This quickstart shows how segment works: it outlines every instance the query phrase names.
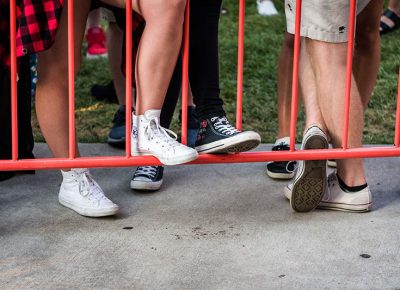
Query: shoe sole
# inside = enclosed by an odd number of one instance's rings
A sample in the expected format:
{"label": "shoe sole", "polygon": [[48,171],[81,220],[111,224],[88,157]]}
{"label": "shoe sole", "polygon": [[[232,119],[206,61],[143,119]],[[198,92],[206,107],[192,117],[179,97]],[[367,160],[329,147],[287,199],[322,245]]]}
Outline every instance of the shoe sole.
{"label": "shoe sole", "polygon": [[125,147],[126,141],[126,139],[125,138],[119,139],[115,139],[108,137],[107,142],[110,145],[114,147],[116,147],[120,148]]}
{"label": "shoe sole", "polygon": [[163,182],[163,180],[162,180],[155,182],[137,181],[132,180],[130,184],[130,188],[133,190],[145,192],[152,192],[157,191],[160,189]]}
{"label": "shoe sole", "polygon": [[157,158],[162,164],[168,166],[179,165],[183,164],[188,163],[197,159],[198,157],[198,153],[194,151],[196,154],[189,155],[180,157],[179,158],[175,158],[172,160],[166,159],[160,156],[155,155],[149,152],[138,152],[132,151],[131,153],[132,157],[139,156],[153,156]]}
{"label": "shoe sole", "polygon": [[[293,209],[297,212],[308,212],[314,210],[320,203],[323,197],[326,186],[327,179],[326,174],[326,160],[309,160],[304,162],[303,171],[299,177],[294,183],[290,202]],[[318,149],[328,149],[329,146],[327,141],[322,135],[312,135],[305,143],[304,148],[305,150]]]}
{"label": "shoe sole", "polygon": [[367,212],[371,211],[372,203],[366,204],[342,204],[334,203],[322,202],[318,205],[318,209],[330,210],[341,211],[359,213]]}
{"label": "shoe sole", "polygon": [[[318,204],[317,209],[326,210],[341,211],[345,212],[358,213],[363,213],[368,212],[370,211],[372,207],[372,203],[366,204],[353,204],[335,203],[331,203],[322,201]],[[284,189],[284,194],[286,198],[290,200],[291,194],[291,193],[290,189],[286,186]]]}
{"label": "shoe sole", "polygon": [[90,217],[102,217],[115,215],[118,211],[118,207],[114,208],[104,209],[93,209],[80,207],[75,205],[67,200],[62,198],[63,197],[59,197],[59,203],[64,206],[74,211],[83,216]]}
{"label": "shoe sole", "polygon": [[261,139],[258,133],[252,132],[244,132],[232,137],[220,140],[194,148],[201,154],[205,154],[208,153],[217,154],[236,153],[249,151],[257,147],[261,143]]}
{"label": "shoe sole", "polygon": [[284,180],[288,180],[292,179],[295,175],[295,173],[294,172],[290,173],[275,173],[268,170],[266,172],[269,177],[273,179]]}

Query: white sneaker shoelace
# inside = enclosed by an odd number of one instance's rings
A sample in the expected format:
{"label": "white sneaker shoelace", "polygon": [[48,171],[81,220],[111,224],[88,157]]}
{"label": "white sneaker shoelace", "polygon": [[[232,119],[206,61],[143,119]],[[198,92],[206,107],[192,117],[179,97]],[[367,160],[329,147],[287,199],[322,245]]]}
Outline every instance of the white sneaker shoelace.
{"label": "white sneaker shoelace", "polygon": [[158,119],[159,118],[154,118],[149,121],[149,122],[146,128],[145,129],[145,136],[146,134],[148,140],[155,140],[156,143],[163,143],[162,148],[163,146],[166,150],[170,150],[174,151],[176,147],[178,147],[182,145],[180,143],[176,141],[177,139],[177,135],[172,131],[164,128],[160,126]]}
{"label": "white sneaker shoelace", "polygon": [[79,187],[79,191],[82,196],[91,200],[99,201],[104,200],[108,200],[107,198],[102,191],[100,187],[94,180],[88,170],[84,172],[75,174],[75,179],[77,183],[78,181]]}
{"label": "white sneaker shoelace", "polygon": [[135,172],[135,177],[142,175],[146,175],[147,176],[151,179],[154,179],[157,173],[157,167],[153,166],[141,166],[140,168],[139,166]]}
{"label": "white sneaker shoelace", "polygon": [[240,133],[237,129],[230,124],[226,117],[214,117],[210,119],[212,120],[210,121],[215,122],[214,124],[214,128],[223,134],[231,136],[235,134]]}

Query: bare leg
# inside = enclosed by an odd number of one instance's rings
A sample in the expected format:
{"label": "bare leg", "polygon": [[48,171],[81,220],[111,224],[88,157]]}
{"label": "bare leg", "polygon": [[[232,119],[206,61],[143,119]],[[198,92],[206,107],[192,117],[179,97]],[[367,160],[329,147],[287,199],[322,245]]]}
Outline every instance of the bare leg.
{"label": "bare leg", "polygon": [[390,0],[388,6],[388,8],[395,12],[395,13],[399,15],[400,13],[400,1],[398,0]]}
{"label": "bare leg", "polygon": [[315,124],[319,126],[322,130],[327,131],[326,126],[319,105],[318,97],[317,93],[316,80],[311,64],[310,59],[308,52],[306,48],[306,40],[302,38],[302,46],[300,60],[300,64],[299,79],[301,91],[303,98],[304,105],[306,113],[306,129]]}
{"label": "bare leg", "polygon": [[[56,40],[52,48],[38,55],[38,80],[36,98],[36,108],[38,120],[43,134],[52,152],[55,157],[68,157],[68,111],[65,109],[68,108],[68,62],[67,58],[68,54],[67,45],[67,2],[66,2]],[[79,71],[81,56],[80,52],[85,29],[85,25],[90,6],[90,1],[83,0],[76,3],[75,8],[75,66],[76,72]]]}
{"label": "bare leg", "polygon": [[141,2],[141,12],[146,21],[146,27],[143,33],[139,48],[137,61],[136,74],[136,78],[138,83],[137,92],[138,102],[136,110],[138,116],[150,109],[161,109],[176,63],[181,45],[182,37],[182,31],[186,1],[180,0],[168,1],[160,0],[149,2],[146,0]]}
{"label": "bare leg", "polygon": [[290,132],[290,119],[291,109],[292,77],[291,79],[293,64],[293,48],[294,36],[286,32],[284,42],[282,46],[280,55],[279,59],[278,74],[278,83],[277,87],[278,95],[278,126],[277,139],[289,136]]}
{"label": "bare leg", "polygon": [[113,79],[114,85],[119,102],[120,105],[125,105],[126,100],[125,87],[125,77],[121,70],[121,64],[123,48],[123,32],[118,26],[115,22],[110,22],[109,25],[107,39],[107,43],[109,58],[109,65],[111,70],[111,74]]}
{"label": "bare leg", "polygon": [[[353,73],[362,99],[364,109],[366,109],[372,95],[373,89],[375,86],[380,63],[381,43],[379,29],[380,17],[381,13],[380,9],[383,5],[383,0],[376,0],[370,2],[366,8],[357,16],[357,28],[355,42]],[[397,2],[400,4],[400,1],[394,1]]]}
{"label": "bare leg", "polygon": [[[150,1],[146,0],[132,0],[132,5],[134,10],[142,15],[146,21],[146,25],[140,42],[136,65],[137,96],[136,115],[142,115],[146,111],[150,109],[161,109],[176,63],[181,45],[183,28],[184,12],[186,5],[186,0],[154,0]],[[125,0],[106,0],[107,3],[121,7],[125,5]]]}
{"label": "bare leg", "polygon": [[[346,76],[346,63],[347,43],[328,43],[307,39],[307,43],[306,47],[311,58],[311,62],[316,80],[320,108],[327,127],[331,137],[333,145],[337,148],[341,146],[342,141],[342,137],[344,109],[344,96]],[[363,106],[360,94],[353,76],[352,85],[350,115],[349,137],[348,144],[349,148],[362,147],[362,135],[364,124]],[[337,160],[337,173],[348,186],[356,186],[366,184],[365,173],[362,159]]]}

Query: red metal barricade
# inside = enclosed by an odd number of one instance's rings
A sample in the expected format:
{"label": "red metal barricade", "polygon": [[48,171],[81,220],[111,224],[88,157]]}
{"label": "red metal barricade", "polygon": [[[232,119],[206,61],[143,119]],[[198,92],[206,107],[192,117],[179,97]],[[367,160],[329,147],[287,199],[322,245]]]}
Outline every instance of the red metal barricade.
{"label": "red metal barricade", "polygon": [[[268,152],[250,152],[237,154],[217,155],[204,154],[190,164],[258,162],[300,160],[388,157],[400,156],[400,109],[396,113],[396,124],[394,146],[359,148],[348,148],[348,135],[350,104],[355,21],[356,13],[356,0],[350,0],[350,20],[348,46],[343,137],[342,149],[312,150],[295,150],[295,144],[298,96],[300,46],[301,0],[297,0],[292,92],[292,106],[290,130],[290,151]],[[0,170],[19,170],[91,167],[119,167],[145,165],[160,165],[159,161],[154,157],[145,156],[141,157],[131,157],[131,138],[126,138],[126,156],[76,157],[75,111],[74,36],[74,0],[69,0],[68,11],[68,47],[69,53],[68,57],[69,69],[69,158],[46,158],[31,160],[18,160],[18,145],[17,90],[16,32],[16,0],[10,0],[11,72],[11,84],[12,138],[12,160],[0,160]],[[238,55],[237,94],[237,101],[236,124],[238,129],[242,128],[243,73],[244,61],[245,0],[239,0]],[[131,87],[132,81],[132,1],[126,1],[127,5],[126,16],[127,21],[126,26],[126,104],[127,108],[132,107],[132,91]],[[188,0],[185,16],[183,51],[182,108],[187,108],[189,92],[188,66],[189,62],[189,10],[190,0]],[[187,141],[187,109],[182,111],[182,141],[185,145]],[[127,109],[126,118],[126,137],[131,135],[131,114]],[[399,72],[399,87],[397,99],[397,108],[400,108],[400,70]]]}

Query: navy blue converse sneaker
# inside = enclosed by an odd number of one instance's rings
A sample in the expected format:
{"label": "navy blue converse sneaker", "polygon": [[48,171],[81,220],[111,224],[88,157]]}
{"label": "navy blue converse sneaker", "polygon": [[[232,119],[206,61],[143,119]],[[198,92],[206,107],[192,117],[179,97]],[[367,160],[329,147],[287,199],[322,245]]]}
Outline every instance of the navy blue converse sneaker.
{"label": "navy blue converse sneaker", "polygon": [[[188,123],[187,142],[187,146],[194,148],[197,138],[199,127],[199,121],[197,115],[196,110],[194,106],[188,106]],[[181,125],[182,119],[181,114],[182,116],[182,112],[180,109],[179,116],[179,121]]]}
{"label": "navy blue converse sneaker", "polygon": [[118,97],[116,94],[114,83],[115,82],[111,81],[109,83],[105,85],[101,85],[97,84],[93,85],[91,89],[91,95],[96,99],[100,101],[105,101],[109,103],[118,103]]}
{"label": "navy blue converse sneaker", "polygon": [[261,138],[258,133],[251,131],[241,132],[231,125],[225,116],[215,116],[201,120],[195,149],[200,153],[234,153],[248,151],[257,147],[261,142]]}
{"label": "navy blue converse sneaker", "polygon": [[136,170],[131,181],[131,189],[139,191],[156,191],[160,189],[163,182],[163,174],[164,168],[161,166],[139,166]]}
{"label": "navy blue converse sneaker", "polygon": [[[267,175],[274,179],[278,179],[285,180],[294,178],[297,161],[274,161],[276,162],[271,162],[267,164]],[[289,151],[290,149],[289,142],[290,144],[290,140],[291,139],[288,137],[277,139],[271,151]]]}
{"label": "navy blue converse sneaker", "polygon": [[121,148],[125,147],[125,143],[126,137],[125,139],[126,121],[126,114],[125,116],[126,107],[124,106],[120,106],[116,113],[115,113],[113,121],[113,126],[110,131],[108,138],[108,144],[116,147]]}

